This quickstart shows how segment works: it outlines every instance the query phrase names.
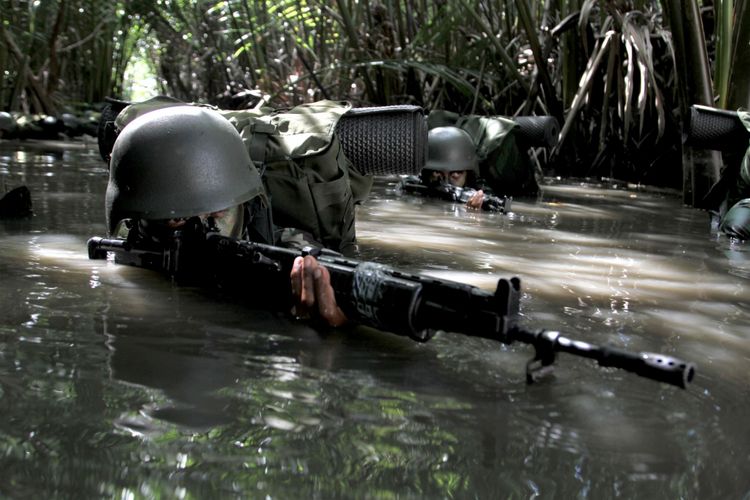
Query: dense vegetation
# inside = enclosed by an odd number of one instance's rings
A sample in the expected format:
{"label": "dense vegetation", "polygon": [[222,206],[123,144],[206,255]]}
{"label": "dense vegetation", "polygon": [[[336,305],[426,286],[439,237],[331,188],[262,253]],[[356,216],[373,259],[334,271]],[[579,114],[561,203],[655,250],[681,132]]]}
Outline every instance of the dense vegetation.
{"label": "dense vegetation", "polygon": [[0,0],[0,109],[57,115],[63,110],[99,103],[107,96],[130,97],[125,71],[136,58],[146,62],[157,79],[158,91],[186,100],[228,104],[227,97],[244,89],[261,92],[277,107],[326,98],[351,100],[357,105],[413,104],[468,113],[509,115],[552,114],[563,124],[560,144],[545,164],[546,174],[605,177],[684,188],[686,202],[694,204],[717,177],[719,166],[714,157],[680,148],[681,124],[690,103],[714,104],[730,108],[747,107],[750,65],[743,63],[748,51],[733,50],[746,45],[750,29],[739,29],[750,20],[747,0],[537,0],[335,0],[227,0],[140,0],[101,2],[97,0]]}

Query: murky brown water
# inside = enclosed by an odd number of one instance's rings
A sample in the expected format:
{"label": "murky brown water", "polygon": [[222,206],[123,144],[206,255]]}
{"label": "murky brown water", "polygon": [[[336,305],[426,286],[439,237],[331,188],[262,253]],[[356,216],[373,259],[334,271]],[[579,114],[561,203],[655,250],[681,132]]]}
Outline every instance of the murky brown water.
{"label": "murky brown water", "polygon": [[532,350],[524,345],[501,346],[482,340],[443,333],[425,345],[365,328],[322,332],[277,313],[250,309],[237,301],[196,289],[176,287],[157,273],[86,259],[86,238],[104,233],[103,196],[107,176],[93,144],[45,148],[0,142],[0,179],[9,188],[25,183],[33,193],[35,217],[24,221],[0,221],[0,497],[218,497],[329,498],[333,497],[624,498],[743,498],[750,495],[750,384],[747,379],[750,362],[750,247],[711,234],[705,213],[683,208],[673,195],[572,183],[548,185],[539,200],[515,200],[511,216],[475,213],[440,202],[395,196],[390,179],[380,179],[373,197],[359,211],[358,229],[363,257],[492,289],[498,277],[520,276],[523,286],[522,312],[527,325],[560,330],[588,342],[676,355],[699,365],[693,385],[685,391],[560,354],[554,377],[529,387],[523,368]]}

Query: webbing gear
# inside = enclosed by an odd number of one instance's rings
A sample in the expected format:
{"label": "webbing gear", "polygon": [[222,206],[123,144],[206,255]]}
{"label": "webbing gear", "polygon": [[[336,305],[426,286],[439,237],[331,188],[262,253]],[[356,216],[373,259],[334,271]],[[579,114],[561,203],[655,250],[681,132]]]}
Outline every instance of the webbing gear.
{"label": "webbing gear", "polygon": [[251,159],[262,177],[265,171],[265,167],[266,151],[269,135],[276,132],[276,127],[270,124],[259,121],[255,121],[248,126],[251,133],[249,141],[245,141]]}
{"label": "webbing gear", "polygon": [[283,111],[261,108],[246,110],[220,111],[237,129],[254,164],[261,169],[263,182],[271,201],[274,223],[281,227],[298,229],[309,234],[328,248],[348,254],[354,252],[355,246],[354,206],[366,198],[372,185],[372,177],[360,173],[351,163],[343,151],[335,129],[340,118],[351,108],[351,104],[335,101],[318,101]]}

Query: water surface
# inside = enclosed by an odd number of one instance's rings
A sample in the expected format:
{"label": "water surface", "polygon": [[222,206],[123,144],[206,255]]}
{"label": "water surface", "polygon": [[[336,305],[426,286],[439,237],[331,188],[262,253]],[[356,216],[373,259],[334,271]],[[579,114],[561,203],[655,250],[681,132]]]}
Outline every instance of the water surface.
{"label": "water surface", "polygon": [[524,367],[534,350],[523,345],[501,346],[485,340],[442,333],[426,344],[365,328],[324,330],[210,291],[176,286],[155,272],[86,259],[85,240],[105,232],[103,206],[106,172],[93,144],[17,144],[0,141],[0,178],[7,189],[23,184],[31,188],[35,214],[30,220],[0,221],[0,466],[2,497],[107,497],[436,498],[743,498],[750,494],[750,457],[749,308],[750,248],[712,233],[705,213],[683,207],[674,194],[631,187],[551,180],[539,198],[514,201],[510,216],[472,212],[448,203],[396,195],[392,179],[379,179],[371,199],[357,213],[362,258],[493,289],[498,277],[521,277],[523,321],[529,326],[554,329],[588,342],[674,355],[695,362],[699,368],[691,388],[682,390],[561,354],[554,375],[538,384],[526,385]]}

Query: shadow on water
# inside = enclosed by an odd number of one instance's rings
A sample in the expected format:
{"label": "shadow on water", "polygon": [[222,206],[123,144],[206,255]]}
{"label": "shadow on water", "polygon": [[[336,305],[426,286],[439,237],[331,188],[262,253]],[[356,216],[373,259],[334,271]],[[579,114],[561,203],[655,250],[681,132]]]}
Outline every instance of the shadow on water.
{"label": "shadow on water", "polygon": [[2,496],[138,496],[419,497],[743,498],[750,490],[745,472],[750,462],[748,360],[747,247],[709,233],[706,214],[683,208],[671,194],[580,183],[550,184],[539,199],[514,201],[514,212],[507,216],[470,212],[451,204],[394,195],[392,179],[379,179],[373,197],[358,210],[358,232],[363,258],[493,289],[498,276],[520,275],[523,285],[522,315],[527,325],[555,329],[589,342],[671,354],[697,362],[699,375],[686,392],[561,354],[552,378],[531,386],[525,384],[524,365],[532,355],[531,348],[442,333],[426,344],[360,327],[333,331],[308,325],[218,292],[177,286],[155,273],[85,258],[85,239],[104,232],[103,201],[106,173],[93,146],[50,152],[0,144],[0,175],[7,186],[28,184],[34,197],[34,217],[0,223],[0,299],[4,313],[0,325],[0,461],[3,472]]}

